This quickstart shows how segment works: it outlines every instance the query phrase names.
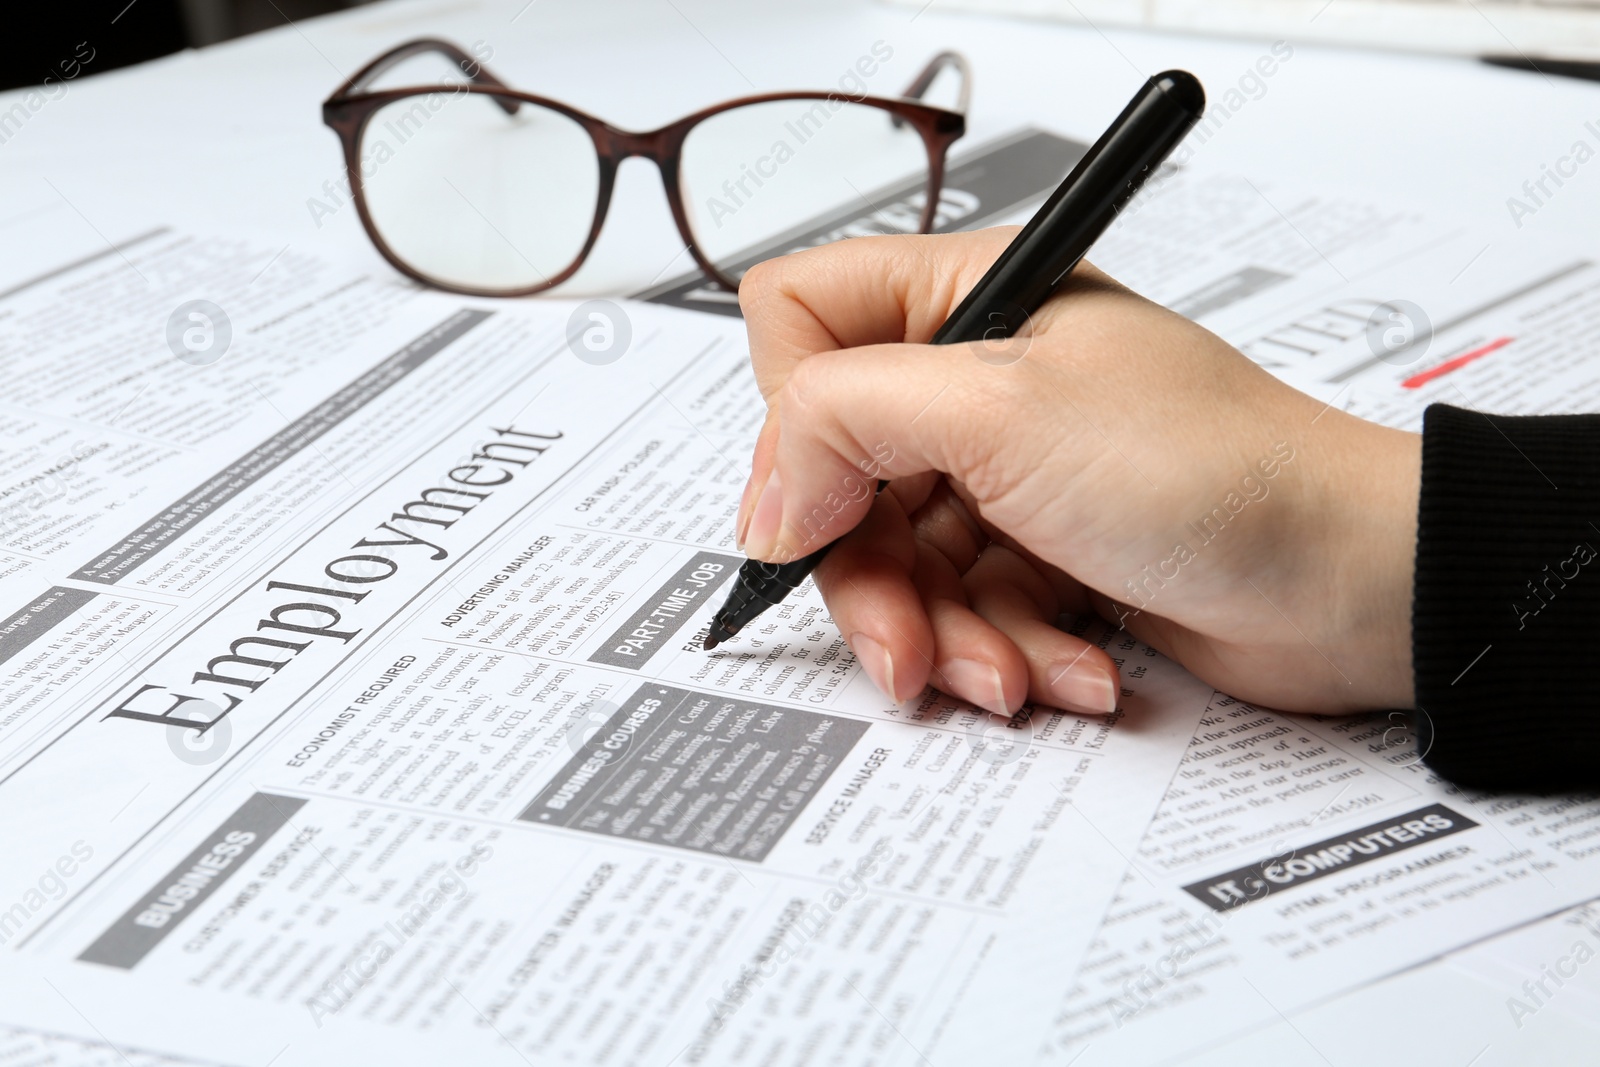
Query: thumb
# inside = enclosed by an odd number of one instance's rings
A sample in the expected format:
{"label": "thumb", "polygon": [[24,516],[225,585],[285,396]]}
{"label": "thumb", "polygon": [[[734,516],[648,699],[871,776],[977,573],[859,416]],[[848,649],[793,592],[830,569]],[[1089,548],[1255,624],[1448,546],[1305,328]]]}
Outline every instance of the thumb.
{"label": "thumb", "polygon": [[1001,367],[984,362],[969,344],[930,345],[890,344],[816,354],[796,364],[779,393],[777,442],[768,471],[755,470],[752,479],[754,504],[744,545],[751,558],[783,563],[813,552],[854,528],[869,510],[879,480],[939,471],[965,484],[980,503],[1005,493],[1039,463],[1007,437],[1007,426],[1037,422],[1029,411],[1040,391],[1030,387],[1026,361]]}

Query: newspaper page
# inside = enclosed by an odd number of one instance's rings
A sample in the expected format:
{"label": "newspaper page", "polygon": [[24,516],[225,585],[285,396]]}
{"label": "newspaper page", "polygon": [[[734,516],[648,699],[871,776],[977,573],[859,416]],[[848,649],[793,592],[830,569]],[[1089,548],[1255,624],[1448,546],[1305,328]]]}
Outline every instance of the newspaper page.
{"label": "newspaper page", "polygon": [[731,525],[761,411],[738,321],[645,304],[459,301],[260,243],[155,229],[0,299],[0,346],[8,374],[0,635],[0,798],[7,861],[0,869],[0,1019],[17,1045],[76,1062],[350,1063],[762,1063],[785,1059],[892,1064],[1032,1053],[1034,1021],[1061,998],[1213,691],[1125,634],[1086,629],[1122,665],[1122,706],[1109,718],[1040,713],[1008,723],[930,693],[897,708],[875,693],[811,588],[712,655],[699,642],[739,563]]}
{"label": "newspaper page", "polygon": [[[1304,1005],[1530,922],[1551,942],[1565,936],[1572,912],[1540,923],[1539,917],[1593,894],[1587,871],[1600,807],[1588,797],[1510,798],[1462,794],[1418,765],[1406,716],[1319,720],[1285,716],[1218,698],[1151,830],[1079,983],[1048,1029],[1046,1045],[1084,1063],[1164,1062]],[[1167,171],[1157,177],[1095,250],[1094,260],[1121,281],[1218,332],[1270,371],[1335,405],[1387,424],[1416,429],[1426,404],[1440,400],[1504,413],[1600,410],[1600,357],[1592,337],[1600,279],[1589,256],[1532,239],[1500,240],[1409,208],[1367,202],[1326,190],[1279,188],[1236,175]],[[1535,975],[1544,984],[1505,1005],[1511,1026],[1550,997],[1551,978]],[[1342,868],[1350,874],[1329,891],[1307,875],[1336,879]],[[1276,903],[1235,910],[1270,893]]]}
{"label": "newspaper page", "polygon": [[[1054,1014],[1044,1040],[1058,1062],[1120,1065],[1173,1062],[1347,991],[1592,899],[1600,872],[1600,798],[1593,795],[1513,796],[1457,789],[1420,763],[1409,714],[1346,718],[1287,716],[1223,698],[1212,704],[1107,916],[1074,990]],[[1100,260],[1180,309],[1184,292],[1215,294],[1185,308],[1268,369],[1341,409],[1390,425],[1419,430],[1424,407],[1438,401],[1489,411],[1525,414],[1600,410],[1600,355],[1591,326],[1600,312],[1600,275],[1587,255],[1544,242],[1508,242],[1401,213],[1365,212],[1326,195],[1258,190],[1243,178],[1175,182]],[[1231,231],[1233,259],[1212,248],[1211,286],[1191,271],[1166,280],[1142,265],[1158,259],[1167,228],[1140,228],[1141,221],[1203,217],[1206,203],[1235,203],[1259,229]],[[1351,258],[1351,231],[1338,235],[1327,220],[1366,217],[1390,245],[1387,256]],[[1555,988],[1546,982],[1518,1001],[1532,1011]],[[1282,267],[1296,246],[1300,269]],[[1546,940],[1566,937],[1557,923]]]}
{"label": "newspaper page", "polygon": [[1156,1063],[1270,1022],[1311,1004],[1593,897],[1600,858],[1600,799],[1590,795],[1514,796],[1459,790],[1419,763],[1408,718],[1399,714],[1344,719],[1285,716],[1223,699],[1211,707],[1068,997],[1052,1019],[1049,1039],[1063,1058],[1083,1063]]}
{"label": "newspaper page", "polygon": [[[20,1047],[227,1064],[345,1059],[738,1063],[788,1058],[893,1063],[1061,1052],[1119,1063],[1168,1054],[1253,1018],[1227,990],[1250,974],[1265,1013],[1573,902],[1565,872],[1582,860],[1582,812],[1458,795],[1415,762],[1403,720],[1304,720],[1234,704],[1123,635],[1092,631],[1123,666],[1123,707],[1109,721],[1050,714],[1006,725],[931,696],[895,709],[873,693],[810,589],[739,643],[701,655],[697,638],[738,562],[730,526],[759,410],[736,323],[635,304],[492,303],[431,296],[265,244],[156,231],[0,297],[0,325],[12,374],[0,591],[0,804],[11,805],[0,911],[1,1018]],[[1178,172],[1160,175],[1095,254],[1120,279],[1220,332],[1270,368],[1354,408],[1358,387],[1415,355],[1415,377],[1447,349],[1392,344],[1400,298],[1445,323],[1517,292],[1536,299],[1555,266],[1530,252],[1483,257],[1473,235],[1401,209]],[[1013,219],[1082,146],[1028,130],[989,149],[1027,179],[990,189],[979,165],[940,209],[945,228]],[[1349,849],[1348,876],[1401,884],[1363,891],[1385,940],[1362,937],[1363,916],[1325,927],[1301,901],[1332,891],[1299,871]],[[655,302],[727,312],[735,307],[692,279],[664,285]],[[797,245],[893,225],[894,218],[836,218],[794,235]],[[1442,863],[1474,887],[1435,891],[1440,918],[1412,899]],[[1122,890],[1074,992],[1066,989],[1121,879]]]}

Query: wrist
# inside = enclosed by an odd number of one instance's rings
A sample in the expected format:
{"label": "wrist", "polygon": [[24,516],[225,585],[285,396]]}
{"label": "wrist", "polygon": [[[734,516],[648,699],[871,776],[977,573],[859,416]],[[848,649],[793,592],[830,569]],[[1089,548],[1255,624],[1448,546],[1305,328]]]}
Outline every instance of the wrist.
{"label": "wrist", "polygon": [[1342,416],[1338,430],[1348,438],[1338,452],[1341,458],[1337,476],[1328,480],[1328,495],[1323,505],[1329,564],[1324,572],[1330,577],[1328,631],[1333,657],[1349,679],[1351,709],[1408,708],[1414,703],[1411,623],[1421,471],[1421,436]]}

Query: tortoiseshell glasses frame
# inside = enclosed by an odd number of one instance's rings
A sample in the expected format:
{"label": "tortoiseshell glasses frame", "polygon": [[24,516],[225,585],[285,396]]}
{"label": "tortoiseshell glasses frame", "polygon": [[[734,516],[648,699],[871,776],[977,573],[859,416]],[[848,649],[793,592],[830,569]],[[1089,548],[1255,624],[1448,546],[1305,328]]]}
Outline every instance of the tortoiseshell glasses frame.
{"label": "tortoiseshell glasses frame", "polygon": [[[672,217],[690,255],[707,276],[729,291],[738,290],[738,278],[712,261],[697,240],[683,196],[682,161],[686,138],[702,121],[735,109],[780,101],[842,101],[883,111],[894,129],[913,128],[920,137],[927,159],[927,183],[918,232],[928,233],[934,225],[949,146],[964,134],[970,78],[967,61],[957,52],[938,53],[897,99],[828,91],[777,92],[740,97],[698,111],[657,129],[641,132],[623,130],[557,100],[510,89],[463,49],[443,39],[425,38],[404,43],[380,55],[349,78],[322,104],[323,120],[340,138],[352,196],[363,227],[380,254],[401,273],[425,285],[468,295],[500,297],[530,295],[548,290],[569,279],[583,264],[601,232],[620,162],[635,155],[653,161],[660,171]],[[592,141],[598,167],[598,186],[592,225],[575,258],[554,273],[533,284],[501,288],[476,286],[431,275],[397,254],[374,220],[363,174],[362,139],[372,119],[382,108],[405,99],[439,93],[439,84],[372,90],[369,85],[405,59],[433,52],[450,60],[467,81],[449,86],[451,91],[483,95],[510,117],[525,103],[559,113],[582,127]],[[946,68],[961,76],[957,110],[925,104],[919,99]]]}

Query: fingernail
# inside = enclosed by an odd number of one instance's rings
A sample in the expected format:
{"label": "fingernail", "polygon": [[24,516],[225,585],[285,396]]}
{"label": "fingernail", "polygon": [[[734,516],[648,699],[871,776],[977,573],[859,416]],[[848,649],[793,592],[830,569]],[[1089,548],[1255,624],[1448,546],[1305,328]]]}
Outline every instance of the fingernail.
{"label": "fingernail", "polygon": [[1050,690],[1058,707],[1093,714],[1109,714],[1117,708],[1117,688],[1115,679],[1102,667],[1075,661],[1051,669]]}
{"label": "fingernail", "polygon": [[893,664],[885,647],[878,641],[863,633],[855,633],[848,639],[848,643],[862,667],[877,688],[894,703],[899,702],[895,694]]}
{"label": "fingernail", "polygon": [[1012,712],[1007,705],[999,671],[991,665],[968,659],[956,659],[946,662],[941,671],[948,683],[966,699],[997,715],[1008,715]]}
{"label": "fingernail", "polygon": [[747,479],[742,493],[736,520],[736,547],[742,550],[744,546],[746,533],[749,522],[750,499],[754,486],[754,475]]}
{"label": "fingernail", "polygon": [[748,553],[757,558],[766,558],[775,546],[783,515],[783,504],[779,472],[774,468],[761,492],[752,512],[745,538]]}

